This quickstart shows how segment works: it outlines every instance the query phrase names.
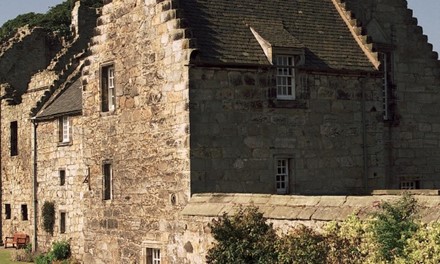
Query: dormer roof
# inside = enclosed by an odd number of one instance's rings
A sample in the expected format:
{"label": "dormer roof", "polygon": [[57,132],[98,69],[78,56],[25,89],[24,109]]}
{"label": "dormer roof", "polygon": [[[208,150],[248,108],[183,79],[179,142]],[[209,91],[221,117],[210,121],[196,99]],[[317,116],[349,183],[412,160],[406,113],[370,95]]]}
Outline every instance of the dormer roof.
{"label": "dormer roof", "polygon": [[76,115],[81,114],[82,110],[82,90],[81,79],[77,78],[73,83],[69,85],[50,101],[45,108],[43,108],[37,116],[37,120],[45,120],[62,116],[69,115]]}

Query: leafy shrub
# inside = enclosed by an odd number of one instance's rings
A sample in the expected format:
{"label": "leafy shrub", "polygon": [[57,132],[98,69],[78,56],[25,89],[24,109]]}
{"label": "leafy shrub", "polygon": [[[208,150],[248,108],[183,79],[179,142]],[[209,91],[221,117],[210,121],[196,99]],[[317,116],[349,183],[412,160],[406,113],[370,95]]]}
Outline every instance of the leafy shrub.
{"label": "leafy shrub", "polygon": [[317,263],[325,263],[328,249],[325,242],[325,237],[308,227],[301,225],[285,236],[281,237],[278,243],[278,263],[281,264],[308,263],[312,264]]}
{"label": "leafy shrub", "polygon": [[36,264],[43,264],[62,263],[69,263],[68,259],[70,256],[71,251],[70,250],[70,244],[66,241],[57,241],[52,244],[52,246],[51,251],[46,254],[43,254],[36,256],[34,260]]}
{"label": "leafy shrub", "polygon": [[278,263],[282,264],[301,263],[339,263],[350,264],[377,263],[414,264],[425,263],[429,264],[440,263],[440,223],[422,224],[418,222],[416,217],[417,207],[416,199],[406,194],[402,198],[392,203],[383,203],[377,212],[362,220],[355,216],[351,216],[342,222],[333,222],[326,226],[325,232],[321,233],[306,227],[300,226],[294,229],[287,235],[277,236],[272,226],[267,224],[261,213],[258,213],[257,208],[240,209],[235,216],[224,215],[213,222],[211,226],[213,235],[217,242],[208,252],[207,263]]}
{"label": "leafy shrub", "polygon": [[53,260],[54,260],[52,255],[49,253],[50,254],[45,254],[37,255],[34,260],[34,263],[39,264],[51,264]]}
{"label": "leafy shrub", "polygon": [[413,263],[422,263],[429,264],[440,263],[440,223],[436,222],[428,224],[421,224],[419,227],[418,232],[414,233],[413,236],[407,239],[403,254],[397,258],[395,262],[400,264]]}
{"label": "leafy shrub", "polygon": [[411,195],[404,195],[403,197],[394,203],[383,203],[380,208],[381,210],[375,214],[372,222],[371,229],[373,241],[376,243],[378,255],[376,261],[390,261],[397,257],[403,256],[402,255],[408,239],[417,231],[418,225],[415,221],[415,215],[417,207],[416,201]]}
{"label": "leafy shrub", "polygon": [[277,235],[271,225],[266,223],[266,220],[256,207],[252,207],[244,209],[240,209],[235,215],[231,216],[225,214],[212,222],[211,227],[213,236],[218,242],[208,251],[207,258],[207,263],[234,263],[238,264],[259,263],[276,263],[277,255],[275,243],[277,239]]}
{"label": "leafy shrub", "polygon": [[52,246],[52,251],[55,260],[64,260],[69,258],[70,256],[71,251],[70,250],[70,244],[66,241],[57,241],[59,242],[54,242]]}
{"label": "leafy shrub", "polygon": [[370,248],[364,246],[369,244],[366,235],[367,230],[369,226],[368,222],[361,221],[357,216],[351,215],[344,221],[339,223],[335,222],[330,223],[326,228],[325,240],[328,247],[327,263],[361,264],[366,262],[366,257],[370,249]]}
{"label": "leafy shrub", "polygon": [[43,227],[46,232],[51,234],[52,236],[55,222],[55,206],[53,202],[44,201],[46,202],[43,204],[42,211]]}
{"label": "leafy shrub", "polygon": [[28,243],[28,245],[27,243],[24,249],[27,253],[32,253],[32,243]]}

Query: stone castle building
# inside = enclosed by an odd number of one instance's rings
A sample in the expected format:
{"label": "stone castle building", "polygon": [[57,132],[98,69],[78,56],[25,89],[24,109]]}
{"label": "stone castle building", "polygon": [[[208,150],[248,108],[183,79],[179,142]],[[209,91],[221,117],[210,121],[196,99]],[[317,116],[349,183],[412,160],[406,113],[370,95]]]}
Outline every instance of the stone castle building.
{"label": "stone castle building", "polygon": [[[440,105],[440,63],[404,0],[369,1],[312,0],[235,1],[219,0],[106,0],[99,10],[84,7],[78,0],[73,11],[72,38],[61,40],[41,29],[23,29],[0,47],[1,125],[1,236],[7,236],[19,231],[29,234],[36,249],[45,250],[56,240],[69,239],[75,257],[87,263],[204,263],[204,255],[211,241],[207,224],[212,217],[230,209],[231,205],[255,203],[279,226],[293,225],[299,221],[317,222],[335,219],[361,208],[371,206],[372,197],[344,196],[369,194],[378,189],[438,189],[440,185],[440,118],[436,112]],[[53,235],[42,229],[42,207],[45,202],[54,202],[56,215]]]}

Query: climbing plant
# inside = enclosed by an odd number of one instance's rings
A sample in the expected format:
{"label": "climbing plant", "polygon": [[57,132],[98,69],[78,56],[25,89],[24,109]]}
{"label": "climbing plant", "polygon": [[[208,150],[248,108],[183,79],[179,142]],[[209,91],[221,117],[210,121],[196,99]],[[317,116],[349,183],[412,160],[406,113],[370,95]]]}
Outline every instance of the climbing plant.
{"label": "climbing plant", "polygon": [[55,207],[54,202],[45,201],[44,205],[43,203],[42,211],[43,227],[46,232],[51,234],[52,236],[53,234],[54,227],[55,221]]}

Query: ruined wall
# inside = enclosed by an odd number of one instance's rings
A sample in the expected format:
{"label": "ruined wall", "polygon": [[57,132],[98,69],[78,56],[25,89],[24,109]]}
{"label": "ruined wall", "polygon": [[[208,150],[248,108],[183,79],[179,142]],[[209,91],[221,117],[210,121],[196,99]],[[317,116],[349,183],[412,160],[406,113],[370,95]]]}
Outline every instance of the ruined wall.
{"label": "ruined wall", "polygon": [[389,139],[385,142],[390,148],[388,156],[391,168],[386,188],[400,188],[400,181],[420,181],[420,188],[431,189],[439,188],[440,181],[437,176],[440,169],[440,118],[438,114],[440,107],[440,63],[437,53],[432,51],[432,45],[427,42],[427,37],[423,35],[421,27],[417,25],[417,19],[413,18],[412,11],[407,9],[407,2],[402,0],[384,1],[373,0],[365,1],[355,1],[347,0],[347,8],[353,11],[354,15],[361,23],[367,34],[372,37],[373,42],[389,44],[392,46],[393,95],[396,106],[394,120],[391,122],[388,135]]}
{"label": "ruined wall", "polygon": [[0,83],[9,83],[10,86],[15,89],[17,94],[21,94],[25,92],[32,77],[37,72],[46,68],[52,58],[61,48],[59,41],[45,30],[40,28],[30,30],[28,27],[19,28],[19,32],[7,42],[1,43],[0,50],[0,72],[2,73],[0,76]]}
{"label": "ruined wall", "polygon": [[[11,236],[14,232],[21,231],[26,233],[32,236],[33,214],[32,190],[33,182],[33,155],[32,151],[33,137],[33,126],[29,115],[31,109],[43,94],[52,80],[53,76],[45,72],[43,72],[33,78],[26,93],[22,97],[22,102],[17,105],[9,105],[5,100],[1,100],[1,155],[2,205],[2,228],[3,235]],[[18,130],[18,156],[11,156],[11,143],[10,138],[11,134],[10,123],[17,120]],[[5,204],[10,204],[11,208],[11,219],[5,219]],[[28,220],[22,220],[22,215],[21,206],[26,204]]]}
{"label": "ruined wall", "polygon": [[[360,193],[365,191],[364,161],[368,162],[368,189],[383,188],[384,167],[382,139],[383,135],[383,126],[381,122],[381,84],[379,78],[366,78],[308,73],[304,72],[297,75],[297,99],[289,106],[284,107],[275,105],[268,97],[269,92],[274,86],[274,72],[261,70],[193,67],[190,71],[191,133],[191,187],[193,193],[218,192],[276,193],[275,178],[275,158],[286,157],[291,160],[290,193],[313,194]],[[365,160],[363,151],[364,140],[367,148]],[[365,104],[362,103],[362,89],[365,95]]]}
{"label": "ruined wall", "polygon": [[[122,1],[114,0],[104,5],[96,30],[96,36],[92,39],[91,54],[83,71],[84,81],[83,103],[84,135],[84,164],[90,167],[91,190],[88,194],[84,210],[86,234],[85,240],[85,254],[80,257],[86,263],[144,263],[146,257],[141,255],[150,244],[160,247],[163,263],[181,263],[182,251],[174,246],[174,236],[183,229],[178,220],[178,213],[189,198],[189,151],[188,134],[189,124],[188,109],[187,64],[189,56],[189,40],[184,38],[184,29],[180,28],[181,21],[177,16],[175,3],[171,1],[151,1],[129,0]],[[107,112],[101,112],[101,66],[112,64],[115,69],[116,97],[116,110]],[[103,165],[106,161],[112,165],[112,200],[103,200]]]}
{"label": "ruined wall", "polygon": [[[81,116],[69,117],[72,128],[71,142],[67,144],[59,142],[59,128],[58,119],[51,120],[38,123],[37,133],[38,157],[38,190],[37,194],[38,200],[38,237],[39,249],[44,250],[49,249],[53,241],[66,240],[70,241],[71,250],[73,255],[79,255],[84,253],[84,202],[88,193],[88,183],[85,182],[88,175],[88,168],[84,165],[83,158],[83,129],[85,125]],[[54,202],[55,206],[55,222],[53,235],[46,233],[42,227],[43,226],[42,207],[45,201]],[[65,233],[61,233],[60,226],[60,216],[61,212],[66,213],[66,228]],[[65,183],[61,186],[60,177],[60,170],[65,170]]]}

